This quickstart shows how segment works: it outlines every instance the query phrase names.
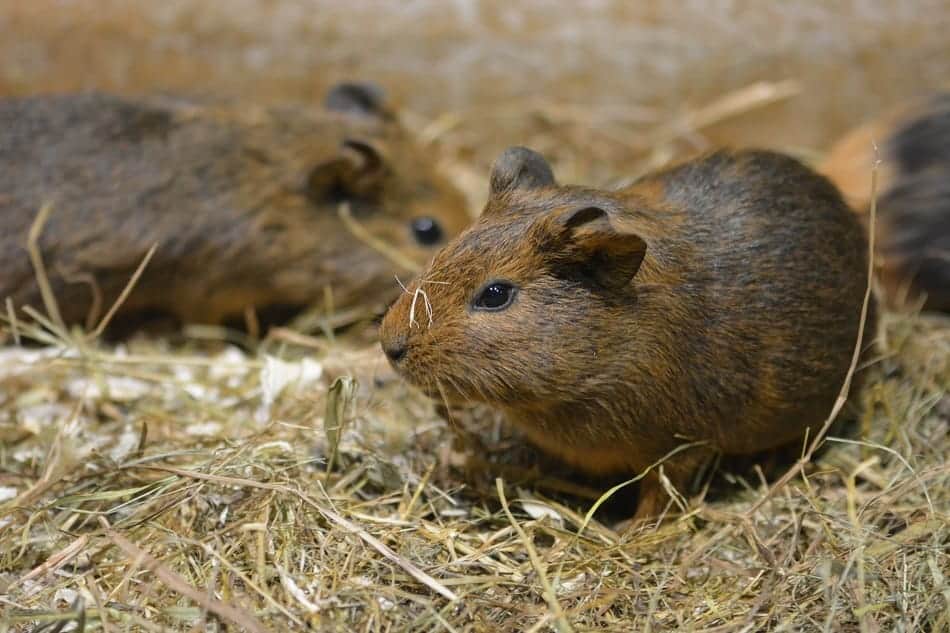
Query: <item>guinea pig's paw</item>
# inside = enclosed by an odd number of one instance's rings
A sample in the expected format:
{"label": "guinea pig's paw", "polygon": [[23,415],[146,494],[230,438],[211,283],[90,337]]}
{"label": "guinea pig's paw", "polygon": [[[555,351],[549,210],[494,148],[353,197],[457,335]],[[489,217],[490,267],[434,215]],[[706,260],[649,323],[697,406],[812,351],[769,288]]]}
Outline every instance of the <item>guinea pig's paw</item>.
{"label": "guinea pig's paw", "polygon": [[613,532],[619,537],[624,537],[635,536],[641,533],[655,529],[659,527],[660,521],[656,519],[631,517],[615,523],[610,526]]}

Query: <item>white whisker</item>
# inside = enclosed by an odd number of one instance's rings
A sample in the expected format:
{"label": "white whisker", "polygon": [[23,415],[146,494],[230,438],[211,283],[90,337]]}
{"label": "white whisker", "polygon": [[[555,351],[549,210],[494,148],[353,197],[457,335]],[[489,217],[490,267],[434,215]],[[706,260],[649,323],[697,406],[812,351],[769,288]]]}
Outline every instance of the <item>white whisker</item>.
{"label": "white whisker", "polygon": [[406,294],[410,294],[409,290],[407,288],[401,281],[398,277],[398,275],[394,274],[394,277],[398,284]]}
{"label": "white whisker", "polygon": [[425,308],[426,308],[428,319],[428,327],[431,327],[433,320],[433,315],[432,306],[426,293],[422,293],[423,295]]}
{"label": "white whisker", "polygon": [[416,305],[419,297],[422,296],[425,308],[427,312],[428,320],[428,325],[431,327],[433,321],[432,312],[432,307],[426,292],[420,286],[414,292],[409,314],[409,324],[410,328],[418,324],[415,318]]}
{"label": "white whisker", "polygon": [[423,303],[427,314],[428,326],[431,327],[433,322],[433,308],[426,292],[422,289],[423,284],[432,284],[449,285],[449,282],[421,279],[418,282],[418,287],[411,293],[405,285],[396,277],[397,282],[407,294],[412,294],[413,298],[410,306],[409,317],[409,328],[419,325],[415,318],[416,305],[420,295],[423,299]]}

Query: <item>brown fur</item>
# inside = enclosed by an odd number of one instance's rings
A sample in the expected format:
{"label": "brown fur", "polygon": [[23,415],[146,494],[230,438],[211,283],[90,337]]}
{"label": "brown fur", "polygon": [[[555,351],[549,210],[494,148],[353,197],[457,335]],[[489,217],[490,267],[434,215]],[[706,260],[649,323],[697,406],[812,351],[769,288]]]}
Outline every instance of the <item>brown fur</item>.
{"label": "brown fur", "polygon": [[921,295],[925,295],[924,309],[950,311],[950,92],[924,100],[906,104],[854,130],[838,141],[830,150],[820,168],[842,191],[849,203],[867,226],[871,197],[872,166],[879,160],[877,209],[878,247],[876,254],[878,273],[886,302],[893,308],[920,303]]}
{"label": "brown fur", "polygon": [[124,307],[124,311],[157,310],[190,322],[215,323],[241,315],[249,306],[258,310],[299,307],[323,300],[325,287],[332,289],[335,308],[345,308],[364,302],[384,302],[393,297],[393,272],[408,273],[351,233],[337,214],[341,202],[349,202],[353,217],[377,238],[423,264],[436,247],[416,242],[409,223],[418,216],[431,216],[439,222],[446,238],[458,233],[469,221],[461,195],[436,173],[431,155],[414,144],[372,86],[348,83],[329,93],[326,108],[276,107],[265,109],[236,105],[201,105],[165,98],[128,99],[97,93],[0,100],[0,301],[10,295],[16,305],[42,305],[27,250],[27,234],[41,205],[51,201],[53,210],[39,242],[64,318],[71,323],[86,319],[94,302],[93,278],[104,310],[114,301],[151,245],[158,243],[157,253]]}
{"label": "brown fur", "polygon": [[[381,324],[381,344],[399,372],[434,397],[484,402],[499,408],[537,444],[574,465],[593,472],[639,472],[683,443],[704,442],[706,448],[687,450],[667,461],[663,470],[675,485],[682,487],[710,452],[749,453],[793,441],[825,420],[846,377],[856,341],[866,285],[867,248],[861,226],[830,182],[789,157],[764,151],[720,151],[661,170],[616,193],[555,184],[540,156],[514,147],[495,162],[490,200],[478,221],[436,255],[429,268],[390,309]],[[495,312],[474,309],[474,296],[490,280],[510,280],[518,290],[508,309]],[[657,515],[666,499],[655,472],[644,482],[637,517]],[[421,297],[416,299],[415,324],[408,319],[416,289],[422,287],[431,306],[431,325]],[[875,329],[872,309],[867,331]]]}

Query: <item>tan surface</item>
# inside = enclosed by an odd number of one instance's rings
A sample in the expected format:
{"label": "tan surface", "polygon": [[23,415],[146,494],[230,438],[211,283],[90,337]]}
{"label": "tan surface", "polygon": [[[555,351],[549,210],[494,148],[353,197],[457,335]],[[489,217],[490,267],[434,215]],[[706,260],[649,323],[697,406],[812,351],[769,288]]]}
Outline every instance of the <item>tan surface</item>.
{"label": "tan surface", "polygon": [[[719,126],[712,138],[791,146],[823,144],[862,117],[950,81],[950,4],[945,0],[766,3],[752,2],[675,2],[606,0],[596,3],[562,3],[556,12],[544,1],[465,0],[408,2],[313,0],[268,1],[142,0],[0,0],[0,92],[13,93],[98,87],[127,92],[166,90],[207,92],[262,100],[317,99],[328,83],[348,75],[378,79],[410,107],[429,115],[449,110],[506,106],[508,116],[484,117],[473,123],[487,152],[493,153],[524,130],[525,99],[594,108],[599,119],[607,110],[625,121],[633,143],[639,129],[630,118],[669,120],[679,111],[696,107],[758,80],[800,79],[802,92],[797,97],[741,117],[741,124]],[[639,105],[657,109],[641,113]]]}

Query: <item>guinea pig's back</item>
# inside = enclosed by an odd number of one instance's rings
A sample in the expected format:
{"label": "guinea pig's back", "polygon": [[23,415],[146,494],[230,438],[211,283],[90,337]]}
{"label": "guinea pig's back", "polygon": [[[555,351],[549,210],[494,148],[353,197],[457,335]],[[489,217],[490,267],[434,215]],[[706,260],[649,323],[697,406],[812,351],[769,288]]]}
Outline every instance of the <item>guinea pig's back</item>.
{"label": "guinea pig's back", "polygon": [[[55,264],[56,254],[68,252],[91,237],[93,231],[111,226],[113,230],[99,233],[102,250],[113,255],[124,245],[118,229],[122,223],[115,213],[123,192],[131,190],[125,177],[136,162],[135,143],[122,140],[122,132],[139,112],[117,99],[93,93],[79,95],[54,95],[0,100],[0,242],[0,297],[12,296],[16,303],[35,303],[36,285],[32,282],[33,272],[27,252],[28,232],[44,204],[51,207],[42,235],[41,244],[49,264]],[[155,126],[161,125],[160,117],[157,112],[152,120]],[[123,236],[126,241],[134,239],[134,234]],[[61,298],[68,304],[69,296]]]}
{"label": "guinea pig's back", "polygon": [[887,183],[878,200],[879,223],[883,228],[881,251],[885,260],[892,259],[901,270],[892,272],[897,284],[911,282],[927,295],[926,308],[950,311],[950,92],[934,97],[899,125],[885,147],[886,160],[890,168],[891,182]]}
{"label": "guinea pig's back", "polygon": [[[171,100],[135,100],[97,93],[0,99],[0,235],[0,297],[12,297],[16,305],[38,303],[38,289],[27,251],[28,233],[42,206],[51,207],[39,241],[54,290],[66,313],[75,305],[78,313],[88,310],[89,288],[74,282],[79,273],[94,274],[104,296],[113,298],[153,243],[163,247],[146,274],[169,275],[167,268],[191,250],[191,245],[213,239],[226,239],[230,230],[241,223],[219,217],[237,209],[230,192],[239,190],[232,155],[238,147],[235,126],[217,123]],[[80,315],[64,314],[66,320],[74,320]],[[209,224],[219,227],[214,233],[206,230]]]}
{"label": "guinea pig's back", "polygon": [[883,298],[891,308],[917,308],[924,294],[923,309],[950,311],[950,91],[923,99],[909,101],[890,111],[849,131],[830,148],[818,169],[835,183],[863,224],[868,226],[872,192],[872,175],[877,165],[876,206],[876,271]]}
{"label": "guinea pig's back", "polygon": [[724,450],[742,452],[799,436],[803,419],[807,425],[828,413],[846,375],[854,349],[866,283],[867,259],[863,230],[830,182],[790,157],[763,151],[720,152],[672,168],[661,175],[668,202],[685,210],[687,220],[678,225],[676,240],[691,244],[693,254],[685,282],[676,291],[694,313],[697,331],[689,333],[693,382],[728,392],[734,401],[744,403],[736,419],[723,421],[721,443]]}
{"label": "guinea pig's back", "polygon": [[[162,163],[161,141],[167,138],[174,128],[174,116],[171,110],[96,93],[73,95],[54,95],[0,100],[0,123],[4,132],[0,136],[0,182],[6,196],[24,204],[32,203],[38,198],[65,198],[74,205],[97,206],[104,201],[89,196],[108,196],[130,188],[117,177],[138,174],[145,176]],[[151,137],[158,142],[149,143]]]}

